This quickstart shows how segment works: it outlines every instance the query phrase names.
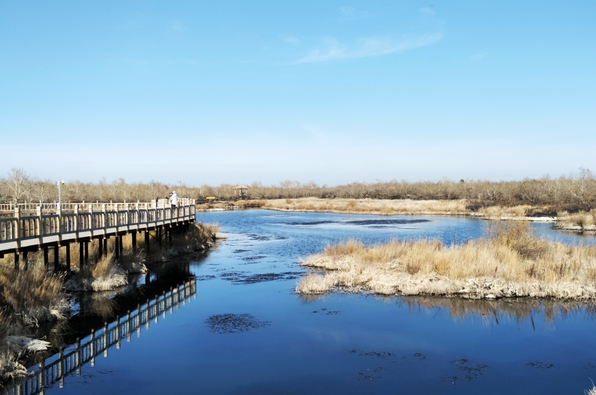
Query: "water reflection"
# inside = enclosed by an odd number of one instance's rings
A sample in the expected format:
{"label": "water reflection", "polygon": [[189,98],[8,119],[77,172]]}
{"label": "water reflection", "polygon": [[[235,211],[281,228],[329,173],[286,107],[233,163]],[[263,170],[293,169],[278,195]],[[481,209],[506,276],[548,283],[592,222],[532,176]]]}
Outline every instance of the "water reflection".
{"label": "water reflection", "polygon": [[461,320],[476,317],[499,324],[499,320],[511,319],[519,323],[525,322],[534,325],[534,316],[543,315],[547,323],[555,323],[556,318],[563,319],[572,314],[583,313],[592,320],[596,319],[596,306],[588,304],[584,301],[564,301],[552,299],[541,300],[528,298],[524,299],[480,300],[473,300],[457,298],[440,298],[416,296],[398,297],[396,304],[407,306],[409,310],[424,310],[430,313],[445,309],[453,320]]}
{"label": "water reflection", "polygon": [[[160,316],[165,319],[166,313],[173,314],[174,308],[179,309],[181,304],[185,304],[192,296],[196,296],[196,280],[191,280],[154,299],[148,301],[122,318],[118,317],[110,323],[105,323],[103,328],[96,332],[92,328],[90,336],[81,342],[78,338],[74,346],[66,350],[60,349],[59,353],[42,361],[34,368],[28,371],[29,376],[22,382],[6,389],[4,394],[44,394],[44,389],[59,381],[60,388],[64,388],[64,378],[74,371],[80,376],[82,367],[88,363],[94,366],[96,357],[102,355],[107,358],[109,349],[115,346],[120,349],[122,340],[131,341],[131,334],[136,333],[139,338],[144,327],[148,330],[152,321],[157,324]],[[100,312],[106,313],[105,309],[112,313],[115,305],[114,301],[110,299],[99,299],[98,304]]]}

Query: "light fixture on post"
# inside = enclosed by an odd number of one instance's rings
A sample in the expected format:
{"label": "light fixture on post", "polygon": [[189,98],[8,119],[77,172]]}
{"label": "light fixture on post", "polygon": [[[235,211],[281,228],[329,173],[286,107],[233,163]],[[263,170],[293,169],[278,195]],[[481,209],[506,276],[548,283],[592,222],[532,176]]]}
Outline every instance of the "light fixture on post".
{"label": "light fixture on post", "polygon": [[65,184],[63,180],[58,180],[57,183],[58,188],[59,192],[59,194],[58,209],[60,210],[62,209],[61,204],[61,185],[63,185]]}

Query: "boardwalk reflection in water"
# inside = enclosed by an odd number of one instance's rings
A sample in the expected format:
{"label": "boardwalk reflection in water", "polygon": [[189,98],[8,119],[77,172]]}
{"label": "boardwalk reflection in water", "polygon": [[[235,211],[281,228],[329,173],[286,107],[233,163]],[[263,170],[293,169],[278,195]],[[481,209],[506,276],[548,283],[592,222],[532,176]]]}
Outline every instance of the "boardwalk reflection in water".
{"label": "boardwalk reflection in water", "polygon": [[121,340],[125,339],[130,342],[132,333],[136,332],[139,338],[143,326],[149,329],[151,320],[158,324],[159,317],[165,318],[168,311],[172,314],[175,306],[177,310],[193,296],[196,298],[196,280],[193,279],[167,292],[143,305],[139,305],[135,312],[128,312],[127,317],[118,317],[110,324],[106,323],[103,329],[96,332],[92,329],[90,335],[82,345],[78,339],[75,346],[65,352],[62,350],[57,354],[40,363],[36,368],[28,370],[30,375],[21,383],[7,389],[3,394],[44,394],[44,389],[59,381],[61,389],[64,385],[64,378],[73,372],[81,375],[81,367],[90,362],[94,366],[96,357],[102,355],[107,358],[109,348],[115,346],[119,350],[121,346]]}

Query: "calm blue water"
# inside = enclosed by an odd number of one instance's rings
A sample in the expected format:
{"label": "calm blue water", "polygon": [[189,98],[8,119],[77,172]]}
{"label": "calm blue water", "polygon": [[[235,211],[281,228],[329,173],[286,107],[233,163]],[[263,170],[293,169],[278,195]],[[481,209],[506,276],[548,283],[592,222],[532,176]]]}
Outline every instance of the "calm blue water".
{"label": "calm blue water", "polygon": [[[422,217],[389,217],[302,213],[281,213],[259,210],[197,214],[198,221],[218,224],[230,236],[204,259],[187,262],[191,274],[197,277],[197,297],[117,350],[111,349],[108,358],[98,357],[94,367],[84,366],[80,375],[67,376],[62,389],[56,383],[45,393],[76,394],[140,393],[145,394],[475,394],[581,394],[591,386],[590,378],[596,379],[596,344],[594,310],[590,305],[531,300],[490,302],[434,298],[384,298],[362,295],[332,294],[317,298],[305,298],[295,295],[294,288],[298,278],[308,272],[297,264],[309,254],[321,251],[327,244],[353,239],[378,244],[392,239],[441,239],[445,244],[460,243],[483,236],[485,222],[462,218]],[[535,225],[539,235],[569,243],[594,243],[596,239],[557,232],[548,224]],[[220,319],[222,326],[210,325]]]}

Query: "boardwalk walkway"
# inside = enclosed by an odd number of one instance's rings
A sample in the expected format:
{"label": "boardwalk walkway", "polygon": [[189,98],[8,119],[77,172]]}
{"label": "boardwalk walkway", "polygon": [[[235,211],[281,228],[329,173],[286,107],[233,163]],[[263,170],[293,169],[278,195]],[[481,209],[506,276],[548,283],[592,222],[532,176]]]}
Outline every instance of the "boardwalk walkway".
{"label": "boardwalk walkway", "polygon": [[173,315],[174,307],[178,308],[193,296],[196,298],[196,280],[192,279],[168,292],[138,307],[136,311],[121,319],[117,317],[113,323],[104,325],[103,330],[96,333],[92,330],[88,340],[82,344],[78,339],[76,344],[65,352],[61,350],[59,354],[38,364],[37,369],[30,369],[29,374],[22,382],[6,388],[3,394],[17,395],[26,395],[43,394],[45,388],[50,387],[54,382],[59,382],[61,389],[64,385],[64,380],[67,375],[73,372],[80,376],[82,367],[89,362],[94,366],[96,357],[102,355],[108,358],[108,349],[114,346],[119,350],[121,346],[121,340],[131,341],[131,335],[136,332],[139,338],[144,325],[148,330],[152,320],[157,323],[160,316],[165,319],[167,311]]}
{"label": "boardwalk walkway", "polygon": [[[98,239],[100,254],[107,254],[107,238],[116,237],[116,257],[122,252],[121,235],[132,234],[134,248],[136,248],[136,234],[145,231],[145,246],[149,249],[149,231],[159,231],[161,241],[161,232],[169,233],[170,239],[172,231],[195,221],[195,199],[181,198],[177,207],[156,207],[156,203],[94,203],[82,205],[75,204],[70,207],[73,212],[66,213],[62,208],[54,209],[55,213],[44,212],[44,206],[37,206],[35,215],[21,216],[21,206],[15,206],[13,216],[9,218],[0,218],[0,258],[9,253],[15,253],[15,265],[18,269],[20,254],[27,266],[27,253],[44,249],[44,263],[48,263],[48,248],[54,247],[54,262],[58,263],[58,251],[61,246],[68,246],[72,243],[79,243],[81,264],[88,260],[88,243]],[[67,248],[67,265],[70,269],[70,248]]]}

